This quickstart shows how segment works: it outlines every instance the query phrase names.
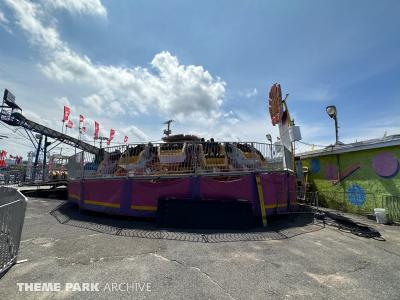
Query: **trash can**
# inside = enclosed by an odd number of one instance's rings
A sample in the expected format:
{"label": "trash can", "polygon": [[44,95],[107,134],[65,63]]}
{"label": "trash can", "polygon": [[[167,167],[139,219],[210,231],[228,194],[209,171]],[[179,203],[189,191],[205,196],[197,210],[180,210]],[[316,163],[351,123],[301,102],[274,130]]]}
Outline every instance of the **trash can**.
{"label": "trash can", "polygon": [[382,224],[386,224],[386,222],[385,209],[383,208],[375,208],[374,211],[377,223]]}

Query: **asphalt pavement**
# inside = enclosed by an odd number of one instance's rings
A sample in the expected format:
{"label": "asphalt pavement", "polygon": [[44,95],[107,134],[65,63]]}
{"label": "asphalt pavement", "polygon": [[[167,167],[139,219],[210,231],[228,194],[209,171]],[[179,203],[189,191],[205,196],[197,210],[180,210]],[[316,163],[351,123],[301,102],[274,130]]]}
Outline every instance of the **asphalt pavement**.
{"label": "asphalt pavement", "polygon": [[[13,266],[0,280],[0,299],[400,299],[400,227],[380,225],[361,217],[353,217],[378,229],[385,241],[359,237],[333,227],[308,224],[297,224],[280,228],[280,232],[219,232],[191,233],[165,230],[161,233],[153,227],[139,226],[135,228],[130,227],[126,235],[120,230],[113,231],[112,223],[103,222],[108,217],[100,216],[96,224],[97,216],[85,215],[78,220],[70,220],[49,212],[66,202],[53,199],[29,198],[18,259],[19,263]],[[57,291],[42,291],[51,288]]]}

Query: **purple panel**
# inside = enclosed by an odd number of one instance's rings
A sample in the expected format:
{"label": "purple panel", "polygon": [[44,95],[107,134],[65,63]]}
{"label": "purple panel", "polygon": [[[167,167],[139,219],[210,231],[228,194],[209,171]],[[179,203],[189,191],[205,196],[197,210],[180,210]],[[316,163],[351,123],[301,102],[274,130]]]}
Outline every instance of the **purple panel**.
{"label": "purple panel", "polygon": [[287,178],[287,183],[288,185],[287,190],[289,191],[289,195],[290,203],[293,204],[297,204],[296,184],[296,178],[294,174],[289,174],[289,175]]}
{"label": "purple panel", "polygon": [[269,173],[267,174],[261,174],[260,179],[264,195],[264,200],[266,208],[275,208],[275,206],[282,207],[287,203],[287,191],[288,193],[287,184],[287,173]]}
{"label": "purple panel", "polygon": [[[84,203],[87,204],[87,201],[91,201],[100,202],[100,207],[102,202],[106,205],[103,205],[114,209],[118,207],[114,207],[121,204],[123,197],[123,186],[124,180],[114,180],[101,179],[97,180],[89,180],[83,182],[84,188]],[[111,204],[115,206],[107,206],[107,204]],[[90,205],[96,205],[95,203]]]}
{"label": "purple panel", "polygon": [[75,202],[79,202],[80,196],[80,181],[69,181],[68,184],[68,199]]}
{"label": "purple panel", "polygon": [[147,208],[152,207],[154,208],[157,207],[158,199],[164,197],[190,198],[191,195],[190,190],[190,178],[183,178],[181,179],[165,179],[161,181],[132,181],[131,191],[132,189],[131,198],[131,205],[136,206]]}
{"label": "purple panel", "polygon": [[255,187],[254,179],[253,175],[246,175],[238,179],[232,180],[222,180],[211,178],[204,177],[200,178],[200,197],[204,199],[217,199],[221,200],[226,199],[241,199],[249,201],[253,203],[257,203],[258,197]]}

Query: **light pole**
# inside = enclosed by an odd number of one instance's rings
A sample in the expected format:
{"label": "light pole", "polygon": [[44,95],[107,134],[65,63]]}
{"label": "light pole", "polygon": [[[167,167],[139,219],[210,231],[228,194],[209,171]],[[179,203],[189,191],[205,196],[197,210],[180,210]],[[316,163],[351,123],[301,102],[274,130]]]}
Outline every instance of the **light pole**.
{"label": "light pole", "polygon": [[272,159],[272,138],[271,134],[266,134],[266,138],[270,143],[270,153]]}
{"label": "light pole", "polygon": [[330,118],[331,117],[335,122],[335,132],[336,140],[335,145],[338,145],[339,143],[338,127],[337,114],[337,110],[335,106],[333,105],[326,107],[326,111]]}

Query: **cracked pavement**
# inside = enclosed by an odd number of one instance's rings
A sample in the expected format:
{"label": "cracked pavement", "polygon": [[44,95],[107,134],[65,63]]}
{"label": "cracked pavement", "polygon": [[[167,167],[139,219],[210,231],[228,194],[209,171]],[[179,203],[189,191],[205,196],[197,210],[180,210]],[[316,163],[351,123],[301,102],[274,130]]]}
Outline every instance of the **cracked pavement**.
{"label": "cracked pavement", "polygon": [[[151,239],[105,234],[82,228],[60,224],[49,212],[64,201],[47,199],[29,198],[18,260],[28,260],[12,267],[0,280],[0,299],[196,299],[398,299],[400,294],[400,227],[377,225],[363,218],[364,223],[373,224],[387,241],[383,242],[359,237],[329,227],[283,240],[201,243],[159,239]],[[128,293],[124,291],[76,292],[69,291],[53,292],[18,292],[18,283],[41,282],[59,282],[63,285],[69,282],[99,282],[101,287],[108,283],[151,282],[151,292],[139,291]]]}

